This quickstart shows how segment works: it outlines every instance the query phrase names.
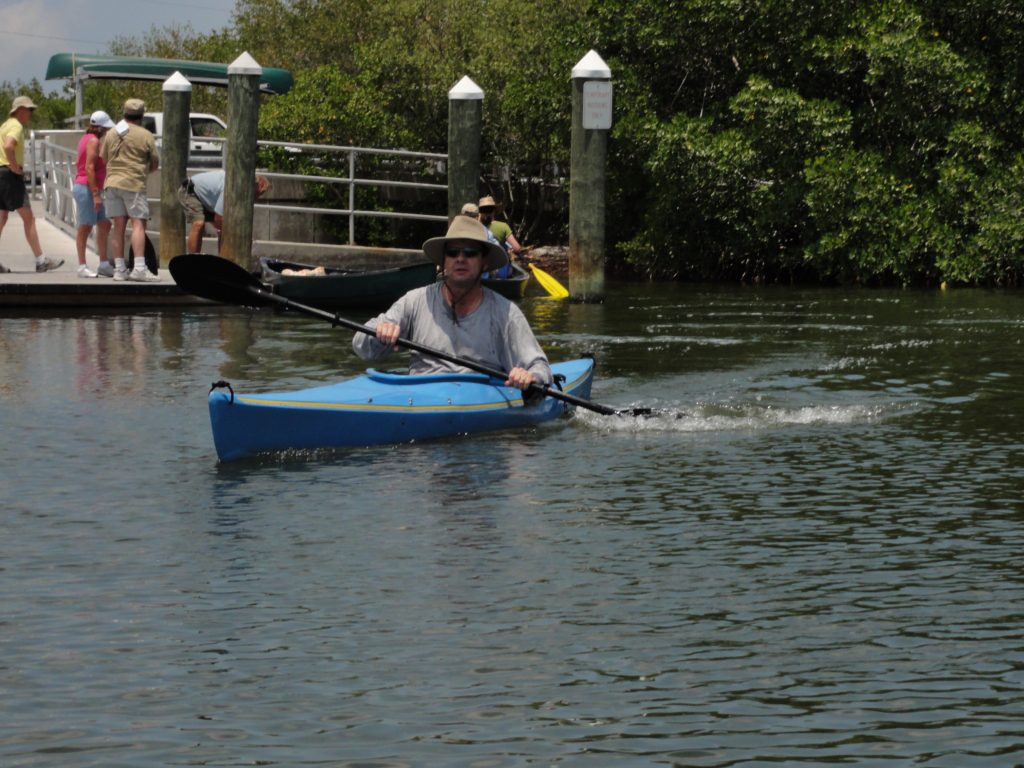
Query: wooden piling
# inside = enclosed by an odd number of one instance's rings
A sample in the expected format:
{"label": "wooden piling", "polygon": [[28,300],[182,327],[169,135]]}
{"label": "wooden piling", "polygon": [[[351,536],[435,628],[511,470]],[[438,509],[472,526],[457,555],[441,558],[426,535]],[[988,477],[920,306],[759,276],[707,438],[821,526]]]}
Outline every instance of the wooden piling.
{"label": "wooden piling", "polygon": [[483,91],[466,75],[449,92],[448,155],[448,217],[450,222],[460,211],[465,202],[477,202],[479,195],[480,157]]}
{"label": "wooden piling", "polygon": [[572,301],[597,302],[603,300],[604,291],[606,160],[608,130],[611,126],[611,70],[593,49],[572,69],[572,121],[570,171],[569,258],[569,290]]}
{"label": "wooden piling", "polygon": [[255,177],[258,133],[259,101],[259,84],[263,69],[246,51],[228,66],[228,99],[227,122],[229,127],[224,161],[225,179],[224,210],[221,249],[221,255],[248,269],[252,269],[253,216],[255,200]]}
{"label": "wooden piling", "polygon": [[175,256],[186,251],[186,226],[183,212],[177,194],[178,188],[185,178],[190,144],[189,120],[192,86],[186,77],[177,71],[163,83],[163,107],[164,117],[161,156],[160,223],[159,255],[160,263],[165,266]]}

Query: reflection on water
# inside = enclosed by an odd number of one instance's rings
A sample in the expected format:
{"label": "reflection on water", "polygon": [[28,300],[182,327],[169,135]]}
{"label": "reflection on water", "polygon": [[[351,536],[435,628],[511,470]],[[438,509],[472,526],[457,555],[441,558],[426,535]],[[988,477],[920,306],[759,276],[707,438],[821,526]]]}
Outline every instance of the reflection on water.
{"label": "reflection on water", "polygon": [[523,306],[553,359],[596,354],[595,400],[616,407],[651,406],[653,417],[604,417],[587,411],[535,430],[398,446],[274,455],[224,465],[216,463],[206,412],[208,385],[226,377],[238,391],[282,390],[334,380],[360,371],[346,332],[291,314],[226,310],[66,316],[27,313],[0,317],[0,501],[4,510],[0,589],[4,607],[0,763],[16,767],[135,765],[517,765],[540,764],[689,765],[1013,766],[1023,763],[1022,506],[1021,296],[978,292],[744,290],[615,285],[603,305],[528,300]]}

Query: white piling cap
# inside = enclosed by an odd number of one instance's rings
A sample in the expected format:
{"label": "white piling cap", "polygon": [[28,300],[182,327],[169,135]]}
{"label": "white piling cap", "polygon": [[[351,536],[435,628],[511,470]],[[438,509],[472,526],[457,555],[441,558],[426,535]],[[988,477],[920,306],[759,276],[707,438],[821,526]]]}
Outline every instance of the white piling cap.
{"label": "white piling cap", "polygon": [[572,79],[611,79],[611,70],[598,53],[591,49],[572,69]]}
{"label": "white piling cap", "polygon": [[171,76],[164,81],[162,88],[163,92],[190,92],[192,89],[192,83],[183,75],[179,71],[175,71]]}
{"label": "white piling cap", "polygon": [[468,76],[464,76],[458,83],[449,90],[448,94],[449,100],[482,100],[484,97],[484,91]]}
{"label": "white piling cap", "polygon": [[262,75],[263,71],[262,68],[248,52],[244,52],[234,61],[228,65],[228,75]]}

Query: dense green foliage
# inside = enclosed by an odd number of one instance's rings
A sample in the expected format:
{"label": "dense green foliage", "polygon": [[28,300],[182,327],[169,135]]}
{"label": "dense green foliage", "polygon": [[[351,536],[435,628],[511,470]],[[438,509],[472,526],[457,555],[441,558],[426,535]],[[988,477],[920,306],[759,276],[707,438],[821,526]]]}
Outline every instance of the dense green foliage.
{"label": "dense green foliage", "polygon": [[596,45],[628,79],[618,89],[637,89],[636,106],[615,127],[616,149],[630,145],[630,167],[622,168],[623,152],[617,152],[618,189],[632,188],[615,202],[617,243],[627,261],[648,274],[711,278],[931,284],[941,281],[1018,285],[1023,274],[1024,213],[1014,179],[1021,164],[1022,69],[1014,52],[1024,40],[1024,15],[1015,4],[999,0],[958,3],[954,11],[941,2],[758,2],[694,0],[665,8],[652,1],[597,4]]}
{"label": "dense green foliage", "polygon": [[564,238],[571,109],[570,68],[592,47],[610,64],[615,88],[615,121],[609,146],[609,258],[615,266],[653,277],[878,284],[1020,284],[1024,275],[1024,59],[1024,8],[1015,0],[886,0],[870,3],[842,0],[539,0],[527,4],[510,0],[387,0],[373,5],[347,0],[238,0],[233,28],[208,36],[154,29],[141,41],[117,41],[117,52],[227,60],[248,49],[260,63],[292,69],[298,83],[291,94],[266,101],[260,129],[268,139],[446,151],[447,90],[467,74],[484,89],[484,192],[503,198],[511,221],[524,240]]}

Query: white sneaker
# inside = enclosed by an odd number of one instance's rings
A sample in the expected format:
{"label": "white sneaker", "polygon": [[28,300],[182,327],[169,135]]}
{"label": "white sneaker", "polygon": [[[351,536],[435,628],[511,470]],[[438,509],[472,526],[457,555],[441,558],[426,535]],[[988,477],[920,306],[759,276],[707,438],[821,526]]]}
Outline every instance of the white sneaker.
{"label": "white sneaker", "polygon": [[144,282],[160,282],[161,280],[160,276],[151,273],[147,268],[143,267],[141,268],[137,268],[128,273],[127,278],[129,281]]}
{"label": "white sneaker", "polygon": [[128,274],[129,274],[127,269],[115,269],[113,275],[113,279],[116,281],[126,281],[128,278]]}
{"label": "white sneaker", "polygon": [[98,267],[97,272],[97,276],[102,277],[114,277],[114,268],[111,264],[107,263],[106,265],[102,264]]}
{"label": "white sneaker", "polygon": [[94,278],[98,277],[97,273],[91,270],[87,265],[84,264],[79,266],[77,274],[79,278]]}
{"label": "white sneaker", "polygon": [[36,272],[44,272],[57,269],[64,263],[63,259],[56,260],[52,258],[44,256],[41,261],[37,261],[35,269]]}

